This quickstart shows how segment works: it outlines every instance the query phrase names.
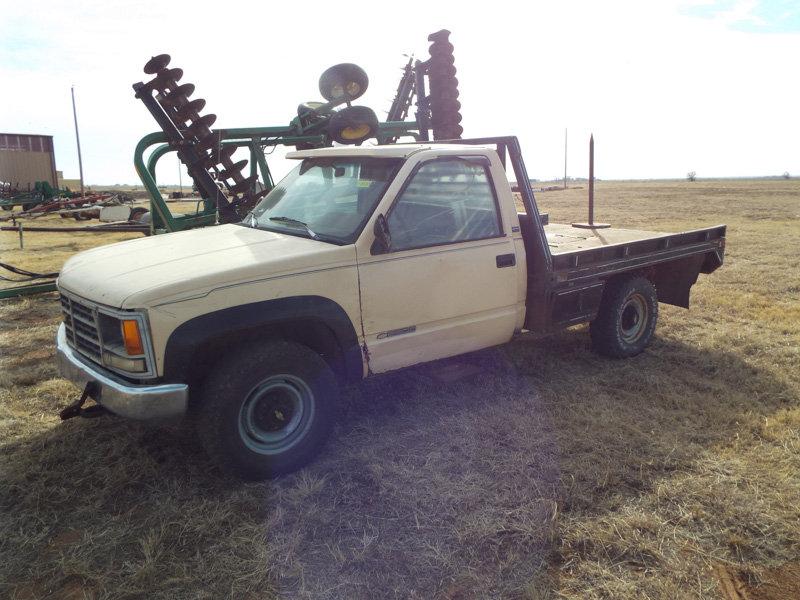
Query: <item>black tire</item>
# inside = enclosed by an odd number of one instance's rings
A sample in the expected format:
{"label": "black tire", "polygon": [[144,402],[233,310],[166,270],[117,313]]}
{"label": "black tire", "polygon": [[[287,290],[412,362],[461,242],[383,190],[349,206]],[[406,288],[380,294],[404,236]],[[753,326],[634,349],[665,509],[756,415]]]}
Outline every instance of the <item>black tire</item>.
{"label": "black tire", "polygon": [[305,465],[317,454],[329,434],[333,420],[333,407],[338,394],[337,383],[329,366],[317,353],[295,342],[276,341],[247,347],[228,355],[203,383],[201,394],[201,403],[196,415],[198,433],[209,456],[223,470],[246,480],[262,480],[291,472]]}
{"label": "black tire", "polygon": [[333,66],[324,71],[319,80],[319,90],[322,96],[329,102],[341,103],[352,101],[364,94],[370,82],[365,71],[357,65],[350,63],[341,63]]}
{"label": "black tire", "polygon": [[327,128],[328,134],[334,141],[343,144],[359,144],[377,134],[379,125],[377,117],[372,109],[362,106],[351,106],[334,113],[331,117]]}
{"label": "black tire", "polygon": [[302,150],[313,149],[322,147],[321,145],[307,142],[298,142],[295,146],[296,150],[300,151]]}
{"label": "black tire", "polygon": [[656,288],[646,277],[635,276],[611,281],[606,284],[597,316],[590,324],[590,333],[593,346],[598,353],[615,358],[626,358],[634,356],[642,352],[650,342],[656,327],[658,315],[658,304]]}
{"label": "black tire", "polygon": [[145,207],[138,206],[136,207],[132,207],[130,211],[129,217],[129,221],[139,221],[141,218],[141,216],[150,211]]}
{"label": "black tire", "polygon": [[0,205],[1,208],[6,211],[11,211],[14,209],[14,205],[12,204],[2,204],[4,205]]}

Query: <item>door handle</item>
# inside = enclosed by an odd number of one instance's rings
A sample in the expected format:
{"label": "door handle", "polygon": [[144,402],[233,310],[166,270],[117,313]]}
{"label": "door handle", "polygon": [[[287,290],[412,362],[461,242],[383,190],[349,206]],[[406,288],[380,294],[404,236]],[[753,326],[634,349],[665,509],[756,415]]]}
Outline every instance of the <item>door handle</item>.
{"label": "door handle", "polygon": [[512,267],[516,265],[516,258],[514,253],[508,253],[510,254],[496,255],[496,264],[497,268]]}

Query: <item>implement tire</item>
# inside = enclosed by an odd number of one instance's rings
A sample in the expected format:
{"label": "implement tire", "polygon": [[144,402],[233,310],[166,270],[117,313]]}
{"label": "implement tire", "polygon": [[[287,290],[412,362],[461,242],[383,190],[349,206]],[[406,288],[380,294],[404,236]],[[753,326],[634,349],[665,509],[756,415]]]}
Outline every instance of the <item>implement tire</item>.
{"label": "implement tire", "polygon": [[247,480],[262,480],[297,470],[310,461],[322,447],[331,429],[334,413],[333,408],[338,394],[337,383],[329,366],[318,354],[301,344],[284,340],[248,346],[228,355],[204,382],[199,409],[196,415],[198,434],[209,456],[222,470]]}
{"label": "implement tire", "polygon": [[341,144],[360,144],[378,133],[379,125],[377,117],[372,109],[364,106],[351,106],[333,113],[330,118],[327,128],[328,135],[335,141]]}
{"label": "implement tire", "polygon": [[590,332],[593,348],[600,354],[615,358],[629,358],[642,352],[650,343],[656,327],[658,315],[658,304],[656,287],[646,278],[639,275],[610,281],[606,285],[597,316],[590,324]]}

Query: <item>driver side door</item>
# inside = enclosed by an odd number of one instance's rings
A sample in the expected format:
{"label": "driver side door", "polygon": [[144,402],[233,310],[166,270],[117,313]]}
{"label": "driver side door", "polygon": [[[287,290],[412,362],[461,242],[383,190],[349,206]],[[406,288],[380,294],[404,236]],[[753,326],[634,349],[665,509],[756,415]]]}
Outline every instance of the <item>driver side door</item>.
{"label": "driver side door", "polygon": [[386,215],[392,242],[388,251],[359,257],[363,325],[371,372],[378,373],[503,343],[513,335],[517,317],[517,263],[509,226],[504,226],[491,177],[491,169],[486,158],[449,156],[420,163],[404,184]]}

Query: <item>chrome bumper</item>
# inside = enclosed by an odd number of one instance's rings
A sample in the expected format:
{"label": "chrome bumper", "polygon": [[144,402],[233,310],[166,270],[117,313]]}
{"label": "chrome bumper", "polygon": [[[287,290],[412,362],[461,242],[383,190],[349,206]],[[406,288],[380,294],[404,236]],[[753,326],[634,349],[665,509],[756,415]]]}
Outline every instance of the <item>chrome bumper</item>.
{"label": "chrome bumper", "polygon": [[67,343],[65,327],[62,323],[57,332],[57,356],[59,371],[63,377],[82,387],[91,381],[96,383],[97,392],[92,396],[95,401],[111,412],[120,416],[137,420],[165,420],[183,416],[186,412],[188,399],[188,386],[183,384],[133,385],[120,379],[98,366],[84,361]]}

